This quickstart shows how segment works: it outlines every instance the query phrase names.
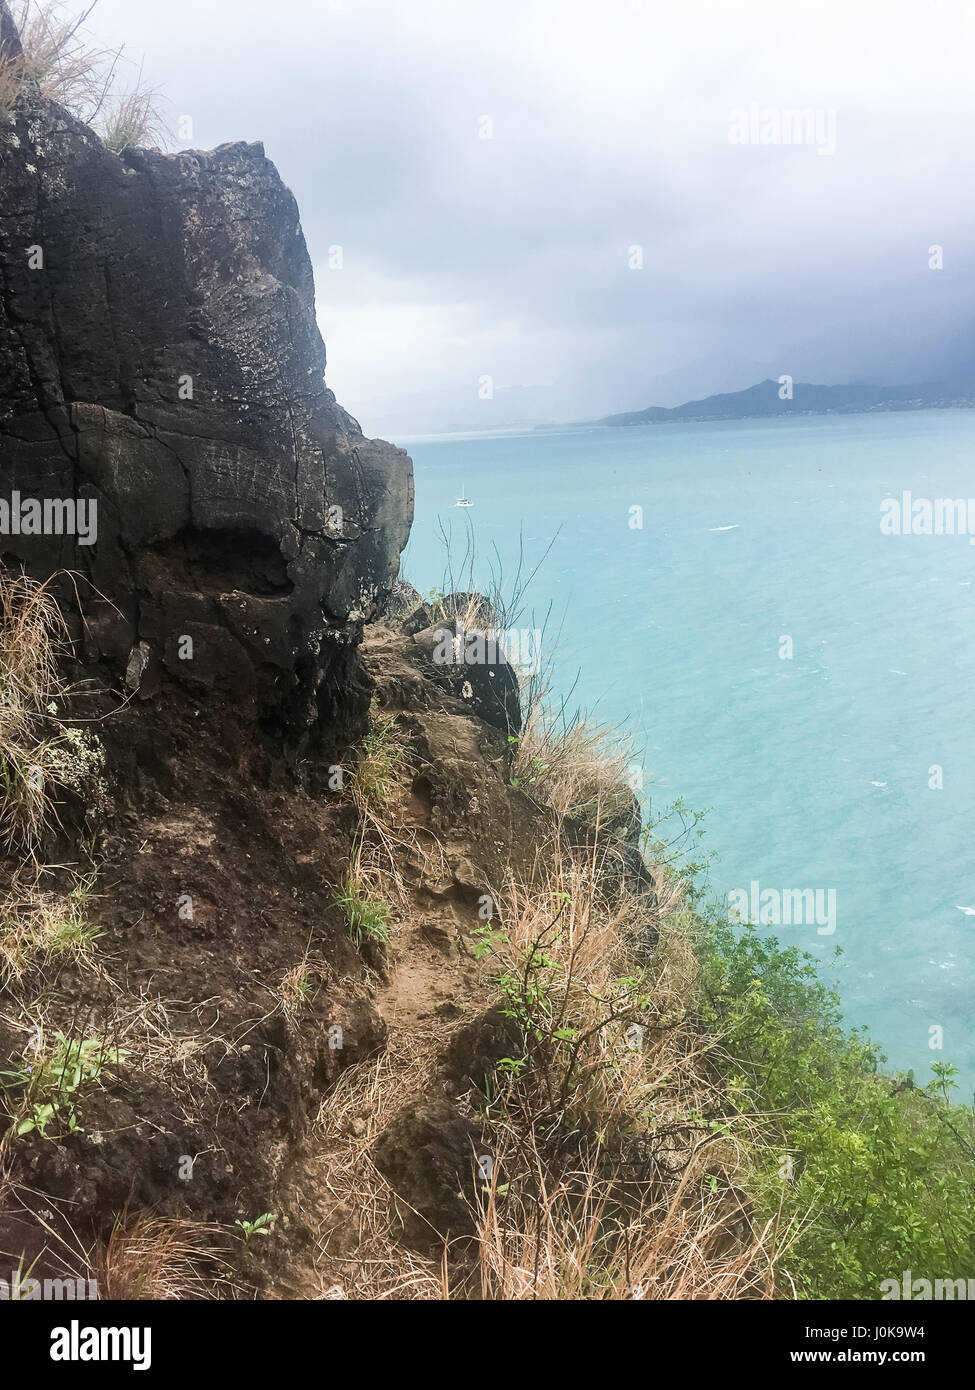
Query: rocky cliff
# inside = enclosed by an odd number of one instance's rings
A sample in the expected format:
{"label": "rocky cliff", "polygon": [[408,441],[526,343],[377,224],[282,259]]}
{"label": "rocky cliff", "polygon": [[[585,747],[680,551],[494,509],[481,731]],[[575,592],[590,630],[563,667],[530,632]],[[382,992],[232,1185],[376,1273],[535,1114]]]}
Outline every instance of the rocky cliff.
{"label": "rocky cliff", "polygon": [[[0,1092],[0,1257],[60,1273],[71,1230],[103,1243],[123,1210],[232,1225],[235,1214],[272,1206],[292,1153],[338,1074],[383,1044],[384,1023],[363,989],[364,969],[336,904],[358,826],[352,797],[328,792],[335,766],[366,728],[373,683],[359,654],[364,630],[391,588],[412,520],[412,463],[402,449],[367,439],[324,384],[325,348],[316,323],[313,275],[295,201],[259,144],[172,155],[132,148],[118,156],[28,80],[0,123],[0,578],[5,676],[23,571],[49,586],[71,639],[55,646],[63,672],[56,708],[36,687],[31,762],[19,768],[9,747],[5,682],[0,682],[0,773],[52,806],[44,840],[26,862],[0,834],[0,1069],[23,1075],[26,1091]],[[19,1133],[12,1105],[31,1117],[46,1050],[79,1033],[119,1040],[128,1078],[91,1094],[84,1124],[66,1136],[60,1122]],[[93,970],[87,947],[22,949],[38,922],[56,922],[56,938],[93,887],[91,933],[106,953]],[[18,65],[19,40],[6,3],[0,0],[0,63]],[[79,784],[68,764],[83,747],[88,760]],[[56,746],[65,754],[56,771],[40,752]],[[286,1008],[284,980],[299,984]]]}
{"label": "rocky cliff", "polygon": [[486,636],[506,602],[458,592],[425,604],[396,571],[412,508],[410,460],[399,450],[366,439],[325,388],[310,266],[294,202],[258,145],[171,156],[130,148],[118,158],[18,72],[18,36],[0,3],[0,1298],[240,1299],[246,1319],[215,1343],[224,1374],[228,1348],[281,1350],[252,1317],[253,1298],[669,1300],[876,1297],[893,1268],[964,1274],[973,1239],[975,1118],[947,1100],[954,1068],[938,1063],[930,1086],[878,1074],[876,1050],[858,1033],[843,1039],[838,1005],[800,954],[702,913],[678,866],[699,819],[676,802],[674,842],[646,841],[619,738],[547,713]]}
{"label": "rocky cliff", "polygon": [[[0,495],[16,514],[0,539],[3,556],[24,561],[37,578],[69,569],[75,577],[59,586],[67,601],[76,583],[85,619],[74,626],[81,662],[109,682],[147,696],[167,682],[230,691],[239,706],[252,705],[270,742],[294,752],[328,742],[362,721],[367,701],[354,656],[363,628],[395,576],[412,517],[412,466],[404,451],[366,438],[324,384],[325,350],[316,322],[312,269],[294,199],[259,144],[230,144],[211,152],[106,151],[94,132],[28,86],[0,132]],[[56,505],[44,534],[33,534],[29,501]],[[9,62],[19,50],[16,30],[2,4],[3,46]],[[97,537],[68,533],[72,513],[95,521]]]}
{"label": "rocky cliff", "polygon": [[[437,650],[494,619],[484,598],[457,593],[429,607],[400,583],[398,622],[387,602],[412,516],[412,464],[401,450],[367,439],[326,388],[309,259],[294,200],[258,145],[228,145],[210,153],[107,152],[93,133],[27,83],[0,126],[0,777],[0,1268],[97,1279],[101,1297],[348,1297],[537,1296],[517,1252],[546,1181],[573,1221],[578,1171],[620,1196],[605,1160],[649,1172],[637,1084],[629,1111],[605,1078],[641,1071],[632,1031],[672,1048],[673,1021],[651,1013],[641,973],[657,939],[657,896],[639,850],[640,813],[618,767],[611,777],[571,727],[560,745],[527,716],[515,672],[501,657],[444,665]],[[668,1195],[639,1180],[619,1251]],[[18,37],[0,0],[0,59],[17,64]],[[508,1206],[502,1222],[481,1207],[499,1173]],[[630,1285],[628,1257],[612,1280],[620,1297]]]}

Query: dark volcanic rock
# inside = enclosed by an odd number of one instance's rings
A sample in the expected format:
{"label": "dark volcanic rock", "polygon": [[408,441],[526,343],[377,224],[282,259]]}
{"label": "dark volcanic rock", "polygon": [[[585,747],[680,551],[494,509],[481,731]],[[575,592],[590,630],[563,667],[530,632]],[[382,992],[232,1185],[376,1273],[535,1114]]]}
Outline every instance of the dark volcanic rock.
{"label": "dark volcanic rock", "polygon": [[473,1235],[477,1193],[478,1162],[490,1158],[479,1130],[446,1099],[422,1100],[400,1112],[375,1143],[373,1154],[376,1165],[405,1204],[402,1213],[405,1241],[419,1249],[435,1248],[446,1238]]}
{"label": "dark volcanic rock", "polygon": [[[13,498],[97,503],[97,544],[82,545],[77,535],[0,535],[0,556],[21,561],[38,577],[70,569],[77,578],[61,587],[69,607],[76,582],[85,615],[75,626],[81,660],[123,690],[133,648],[139,648],[138,697],[151,697],[167,680],[223,689],[245,708],[251,704],[275,742],[294,750],[357,725],[368,701],[356,654],[362,628],[392,585],[412,517],[412,465],[403,450],[366,438],[324,385],[325,351],[315,320],[313,275],[294,200],[259,144],[231,144],[210,153],[108,152],[90,129],[28,87],[0,131],[0,503]],[[4,6],[0,13],[10,52],[12,29]]]}
{"label": "dark volcanic rock", "polygon": [[462,701],[485,722],[509,736],[521,734],[522,720],[518,676],[506,658],[500,638],[493,628],[466,627],[460,618],[446,617],[415,634],[414,641],[429,663],[428,673],[448,692]]}

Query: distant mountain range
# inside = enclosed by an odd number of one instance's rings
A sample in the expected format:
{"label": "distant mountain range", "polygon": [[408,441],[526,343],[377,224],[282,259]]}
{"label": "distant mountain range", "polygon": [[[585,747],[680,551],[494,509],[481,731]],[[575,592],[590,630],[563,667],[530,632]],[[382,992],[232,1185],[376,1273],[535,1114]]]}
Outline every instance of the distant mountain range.
{"label": "distant mountain range", "polygon": [[877,386],[865,384],[825,386],[796,382],[791,387],[791,399],[782,399],[779,394],[784,388],[779,381],[768,379],[742,391],[719,394],[671,408],[651,407],[644,410],[611,415],[589,423],[613,426],[693,422],[793,415],[861,413],[955,407],[975,407],[975,391],[956,384],[928,383],[894,386]]}

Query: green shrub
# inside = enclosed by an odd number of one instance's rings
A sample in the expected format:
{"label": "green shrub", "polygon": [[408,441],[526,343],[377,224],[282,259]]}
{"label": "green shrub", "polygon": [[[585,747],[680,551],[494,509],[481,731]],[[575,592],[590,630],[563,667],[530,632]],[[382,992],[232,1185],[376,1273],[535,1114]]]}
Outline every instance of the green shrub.
{"label": "green shrub", "polygon": [[759,1208],[766,1217],[779,1213],[792,1239],[782,1264],[800,1298],[880,1299],[882,1281],[910,1269],[915,1278],[975,1278],[975,1118],[971,1109],[950,1102],[953,1067],[935,1063],[935,1079],[925,1086],[881,1073],[882,1054],[860,1031],[843,1028],[837,995],[822,981],[810,956],[748,930],[741,934],[712,919],[702,955],[702,1022],[721,1042],[721,1063],[729,1098],[740,1113],[756,1117],[762,1140],[754,1149]]}

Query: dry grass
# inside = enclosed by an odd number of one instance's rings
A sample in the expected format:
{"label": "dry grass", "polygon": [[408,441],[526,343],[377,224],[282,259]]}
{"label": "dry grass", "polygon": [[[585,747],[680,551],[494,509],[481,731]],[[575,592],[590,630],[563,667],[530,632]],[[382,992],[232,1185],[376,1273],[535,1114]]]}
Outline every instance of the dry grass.
{"label": "dry grass", "polygon": [[168,132],[160,112],[160,92],[144,85],[140,69],[130,90],[116,91],[120,70],[125,65],[124,46],[106,49],[93,44],[84,27],[98,0],[82,6],[70,6],[59,0],[16,0],[10,7],[22,39],[23,57],[0,60],[0,115],[11,112],[26,82],[36,82],[42,95],[99,131],[107,147],[117,153],[129,145],[164,144]]}
{"label": "dry grass", "polygon": [[97,108],[104,89],[106,65],[110,68],[117,55],[109,51],[92,48],[84,39],[83,27],[95,4],[73,12],[56,0],[21,0],[10,7],[20,34],[23,50],[22,76],[37,82],[43,95],[81,116]]}
{"label": "dry grass", "polygon": [[8,118],[12,111],[23,87],[23,71],[22,64],[17,60],[0,55],[0,119]]}
{"label": "dry grass", "polygon": [[[20,1216],[45,1232],[44,1273],[33,1266],[34,1277],[47,1277],[47,1270],[56,1270],[55,1277],[83,1281],[96,1291],[99,1301],[195,1300],[238,1297],[243,1291],[228,1262],[226,1253],[232,1248],[233,1232],[219,1225],[162,1216],[146,1212],[133,1217],[124,1212],[116,1219],[108,1239],[90,1244],[72,1224],[72,1203],[52,1198],[17,1183],[3,1184],[3,1210],[15,1219]],[[0,1252],[16,1269],[19,1252],[15,1249]]]}
{"label": "dry grass", "polygon": [[43,886],[42,874],[35,869],[28,883],[22,874],[16,876],[0,904],[0,986],[19,980],[30,970],[40,965],[68,960],[89,966],[93,965],[95,944],[102,932],[97,924],[89,920],[89,909],[93,899],[94,875],[76,878],[73,888],[66,892],[51,891]]}
{"label": "dry grass", "polygon": [[226,1059],[238,1057],[253,1045],[253,1038],[268,1020],[285,1009],[278,989],[265,985],[274,1003],[270,1009],[236,1021],[230,1029],[221,1021],[226,1002],[218,995],[197,1002],[162,996],[152,991],[151,984],[143,984],[138,995],[119,995],[102,1030],[111,1037],[113,1045],[125,1049],[129,1074],[145,1074],[171,1093],[182,1123],[196,1126],[211,1117],[221,1092],[211,1073]]}
{"label": "dry grass", "polygon": [[312,958],[306,950],[300,962],[286,972],[276,993],[282,1012],[290,1025],[295,1026],[308,1004],[312,1001],[328,975],[328,967],[325,961]]}
{"label": "dry grass", "polygon": [[513,746],[512,778],[520,788],[555,811],[558,815],[588,824],[612,825],[619,817],[632,811],[634,798],[627,779],[631,758],[630,750],[610,729],[580,721],[568,722],[549,716],[537,707],[529,712],[521,736]]}
{"label": "dry grass", "polygon": [[21,38],[23,53],[19,59],[5,59],[0,66],[0,111],[10,111],[26,81],[36,82],[43,97],[58,103],[83,120],[93,120],[104,104],[121,52],[94,48],[85,40],[83,26],[98,0],[79,11],[71,11],[58,0],[17,0],[9,6]]}
{"label": "dry grass", "polygon": [[381,1055],[344,1072],[322,1106],[316,1129],[319,1146],[313,1170],[294,1197],[307,1227],[315,1233],[314,1268],[322,1292],[339,1288],[342,1297],[358,1299],[441,1299],[449,1288],[442,1258],[424,1257],[402,1244],[402,1201],[372,1160],[372,1148],[379,1135],[391,1124],[397,1114],[436,1084],[436,1058],[449,1036],[449,1025],[432,1023],[396,1032]]}
{"label": "dry grass", "polygon": [[228,1242],[226,1233],[220,1226],[143,1214],[130,1221],[118,1219],[107,1242],[93,1251],[91,1257],[92,1276],[98,1281],[99,1299],[108,1301],[185,1300],[209,1299],[228,1292],[227,1266],[224,1257]]}
{"label": "dry grass", "polygon": [[94,731],[65,724],[59,714],[71,692],[59,676],[59,664],[68,655],[67,632],[51,588],[58,575],[42,584],[0,566],[0,852],[34,856],[46,834],[58,827],[57,796],[71,789],[91,813],[107,808],[107,788],[104,777],[104,752]]}
{"label": "dry grass", "polygon": [[489,600],[477,592],[458,592],[445,595],[434,601],[432,607],[436,620],[456,620],[459,629],[466,631],[478,631],[482,632],[495,631],[497,627],[497,617]]}
{"label": "dry grass", "polygon": [[733,1191],[717,1195],[688,1167],[670,1196],[654,1202],[645,1187],[639,1199],[620,1195],[620,1179],[603,1177],[595,1160],[588,1161],[578,1171],[547,1180],[543,1160],[539,1159],[532,1183],[497,1182],[507,1172],[504,1159],[498,1165],[478,1224],[481,1297],[490,1300],[710,1300],[772,1297],[774,1285],[772,1265],[766,1253],[767,1232],[750,1233],[747,1214]]}
{"label": "dry grass", "polygon": [[693,955],[678,933],[663,929],[651,954],[646,951],[649,917],[657,918],[657,904],[622,887],[597,848],[582,851],[562,845],[529,888],[513,886],[500,896],[498,921],[483,936],[489,948],[486,959],[497,980],[500,1000],[519,1032],[522,1054],[508,1070],[514,1094],[535,1123],[580,1125],[604,1142],[667,1133],[667,1148],[693,1146],[693,1125],[685,1129],[686,1115],[700,1112],[710,1098],[699,1064],[702,1048],[686,1018],[687,1000],[693,989]]}
{"label": "dry grass", "polygon": [[[486,1300],[705,1299],[768,1298],[774,1288],[771,1232],[751,1230],[747,1212],[733,1188],[713,1193],[703,1167],[686,1165],[670,1189],[625,1183],[606,1175],[597,1158],[552,1177],[537,1135],[496,1127],[497,1151],[493,1179],[476,1216],[475,1269],[448,1247],[439,1255],[422,1256],[401,1243],[402,1200],[372,1162],[371,1147],[400,1107],[435,1081],[428,1058],[443,1037],[424,1039],[406,1054],[394,1052],[345,1074],[321,1112],[322,1166],[314,1173],[317,1200],[328,1199],[328,1221],[319,1221],[315,1262],[321,1295],[360,1299],[447,1300],[476,1286]],[[300,1214],[314,1230],[315,1211],[306,1205]]]}
{"label": "dry grass", "polygon": [[51,790],[57,783],[58,752],[63,752],[61,732],[53,717],[66,691],[58,673],[58,661],[64,649],[66,629],[48,584],[41,584],[0,568],[0,798],[0,846],[8,850],[16,848],[30,853],[36,847],[53,813]]}
{"label": "dry grass", "polygon": [[351,776],[353,796],[361,817],[365,820],[385,818],[402,801],[411,780],[411,763],[408,739],[396,715],[384,715],[374,701],[370,709],[368,728],[362,740],[360,755]]}
{"label": "dry grass", "polygon": [[160,96],[157,90],[143,87],[141,76],[135,89],[117,96],[109,96],[105,102],[106,113],[97,126],[105,147],[117,154],[130,147],[165,146],[168,131],[159,108]]}
{"label": "dry grass", "polygon": [[[582,737],[581,772],[567,786],[593,785],[593,834],[587,849],[561,842],[529,882],[500,894],[498,918],[478,934],[511,1035],[510,1056],[500,1061],[484,1105],[496,1138],[494,1177],[479,1219],[481,1291],[486,1298],[771,1298],[781,1239],[773,1225],[756,1231],[744,1189],[753,1134],[747,1119],[730,1122],[714,1064],[716,1041],[699,1032],[692,1014],[697,968],[679,881],[674,874],[660,879],[660,894],[639,896],[619,881],[599,832],[605,818],[616,813],[613,790],[619,762],[598,769],[598,742]],[[652,948],[648,949],[647,915],[653,917]]]}
{"label": "dry grass", "polygon": [[[403,1200],[376,1168],[372,1156],[375,1140],[418,1095],[435,1093],[450,1025],[432,1021],[392,1031],[387,1052],[344,1073],[320,1111],[321,1148],[297,1195],[303,1221],[319,1234],[314,1266],[322,1297],[424,1299],[478,1296],[489,1300],[732,1299],[773,1297],[782,1240],[773,1223],[757,1230],[743,1187],[750,1134],[725,1125],[710,1065],[714,1043],[698,1033],[686,1010],[696,984],[696,956],[687,934],[680,883],[671,875],[652,907],[659,920],[654,949],[645,951],[648,900],[623,889],[595,846],[581,849],[559,840],[526,884],[512,884],[497,896],[497,918],[474,937],[512,1027],[512,1050],[483,1095],[471,1091],[460,1107],[486,1127],[495,1169],[474,1213],[476,1241],[444,1246],[440,1255],[422,1256],[402,1244]],[[604,812],[597,796],[597,830]]]}

